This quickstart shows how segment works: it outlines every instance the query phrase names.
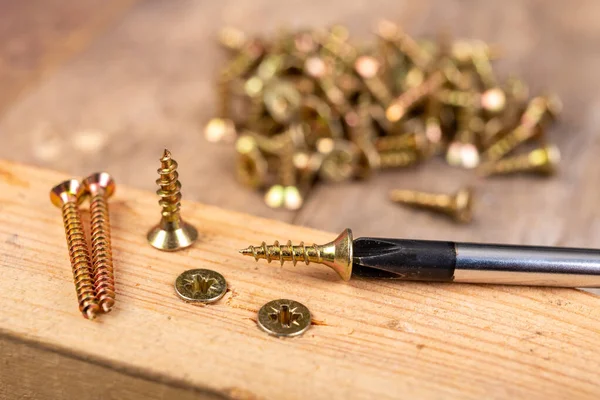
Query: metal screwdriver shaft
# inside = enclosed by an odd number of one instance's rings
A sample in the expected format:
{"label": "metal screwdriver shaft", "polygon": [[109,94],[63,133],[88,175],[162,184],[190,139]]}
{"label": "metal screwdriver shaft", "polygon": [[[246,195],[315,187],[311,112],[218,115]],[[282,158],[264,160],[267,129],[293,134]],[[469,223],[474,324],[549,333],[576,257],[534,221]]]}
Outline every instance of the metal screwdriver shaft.
{"label": "metal screwdriver shaft", "polygon": [[566,287],[600,287],[600,250],[590,249],[463,243],[436,241],[372,238],[360,238],[353,240],[351,230],[347,229],[333,241],[324,245],[294,246],[289,241],[287,245],[280,245],[277,241],[272,245],[251,246],[240,251],[243,255],[252,256],[256,259],[278,260],[282,263],[290,260],[294,265],[300,261],[324,264],[335,270],[342,279],[349,280],[352,276],[419,281],[430,281]]}

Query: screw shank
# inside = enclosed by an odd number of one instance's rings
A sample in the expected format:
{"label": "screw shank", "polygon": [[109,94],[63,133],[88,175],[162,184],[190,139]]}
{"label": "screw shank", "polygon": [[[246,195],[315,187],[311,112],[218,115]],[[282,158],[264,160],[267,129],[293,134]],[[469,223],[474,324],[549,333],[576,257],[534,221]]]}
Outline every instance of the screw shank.
{"label": "screw shank", "polygon": [[456,253],[454,243],[450,242],[372,238],[366,237],[353,240],[353,275],[368,277],[423,281],[452,281],[456,262]]}

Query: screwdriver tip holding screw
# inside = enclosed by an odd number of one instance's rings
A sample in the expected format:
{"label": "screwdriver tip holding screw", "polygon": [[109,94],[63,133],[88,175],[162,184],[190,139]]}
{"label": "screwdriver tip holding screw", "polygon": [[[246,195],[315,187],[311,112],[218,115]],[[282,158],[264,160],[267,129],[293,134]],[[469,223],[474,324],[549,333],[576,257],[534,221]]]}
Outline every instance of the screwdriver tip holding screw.
{"label": "screwdriver tip holding screw", "polygon": [[285,261],[291,261],[295,266],[298,261],[306,262],[304,264],[316,263],[325,265],[333,269],[343,280],[347,281],[350,279],[352,271],[352,248],[353,238],[351,229],[345,229],[338,237],[331,242],[323,245],[314,244],[307,246],[302,242],[298,245],[292,245],[292,241],[288,241],[286,245],[281,245],[276,240],[273,245],[268,245],[264,242],[259,246],[250,246],[244,249],[238,250],[242,255],[254,257],[257,262],[260,259],[265,259],[269,263],[273,260],[279,260],[282,266]]}

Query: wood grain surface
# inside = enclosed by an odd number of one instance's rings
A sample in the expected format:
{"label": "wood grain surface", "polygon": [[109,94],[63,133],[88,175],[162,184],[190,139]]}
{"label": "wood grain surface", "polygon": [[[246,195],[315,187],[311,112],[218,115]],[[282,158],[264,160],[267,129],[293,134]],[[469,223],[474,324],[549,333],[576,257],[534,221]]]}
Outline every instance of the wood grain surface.
{"label": "wood grain surface", "polygon": [[[184,218],[196,225],[202,237],[192,248],[176,253],[163,253],[146,244],[145,233],[158,218],[157,198],[153,193],[120,186],[110,203],[118,301],[114,311],[91,322],[82,318],[77,308],[60,213],[48,200],[48,189],[67,175],[0,161],[0,342],[2,353],[0,368],[0,398],[26,397],[37,399],[82,397],[89,398],[172,398],[177,395],[183,398],[290,399],[311,398],[334,399],[363,398],[517,398],[540,399],[560,398],[597,399],[600,394],[598,348],[600,344],[600,297],[573,289],[564,289],[370,281],[357,279],[344,283],[330,269],[317,265],[284,266],[255,262],[235,250],[263,240],[281,239],[327,241],[335,235],[190,202],[183,203]],[[292,298],[310,307],[313,325],[302,337],[287,339],[270,337],[256,327],[256,312],[265,302],[278,298]],[[221,301],[205,307],[183,303],[174,293],[173,281],[185,268],[210,268],[223,273],[230,289]]]}

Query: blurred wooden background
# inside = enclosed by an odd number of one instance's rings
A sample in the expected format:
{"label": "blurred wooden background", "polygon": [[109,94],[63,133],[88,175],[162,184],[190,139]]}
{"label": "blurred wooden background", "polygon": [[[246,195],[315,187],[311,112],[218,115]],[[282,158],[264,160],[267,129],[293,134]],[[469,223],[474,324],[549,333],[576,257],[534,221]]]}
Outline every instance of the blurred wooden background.
{"label": "blurred wooden background", "polygon": [[[573,2],[525,1],[390,1],[376,0],[296,1],[86,0],[38,0],[22,1],[0,0],[0,157],[55,169],[81,176],[96,170],[107,170],[121,183],[152,190],[161,149],[168,147],[179,162],[184,198],[331,231],[352,227],[356,236],[375,235],[538,244],[600,247],[599,187],[600,65],[600,2],[589,0]],[[562,150],[564,161],[559,176],[549,180],[524,177],[478,180],[472,172],[457,170],[435,161],[417,170],[384,172],[370,181],[315,188],[305,207],[298,212],[274,211],[263,205],[262,195],[237,185],[233,172],[233,146],[206,142],[201,132],[205,122],[214,114],[214,78],[227,57],[215,41],[218,29],[227,24],[251,32],[268,34],[280,26],[322,26],[334,23],[346,24],[356,39],[369,39],[374,24],[381,16],[401,23],[412,36],[433,35],[444,28],[458,37],[477,38],[501,45],[506,57],[497,64],[501,78],[513,73],[529,82],[533,95],[551,88],[563,98],[565,113],[549,133]],[[475,222],[469,226],[457,226],[443,218],[395,206],[387,201],[387,189],[399,187],[448,192],[466,183],[475,184],[479,193]]]}

